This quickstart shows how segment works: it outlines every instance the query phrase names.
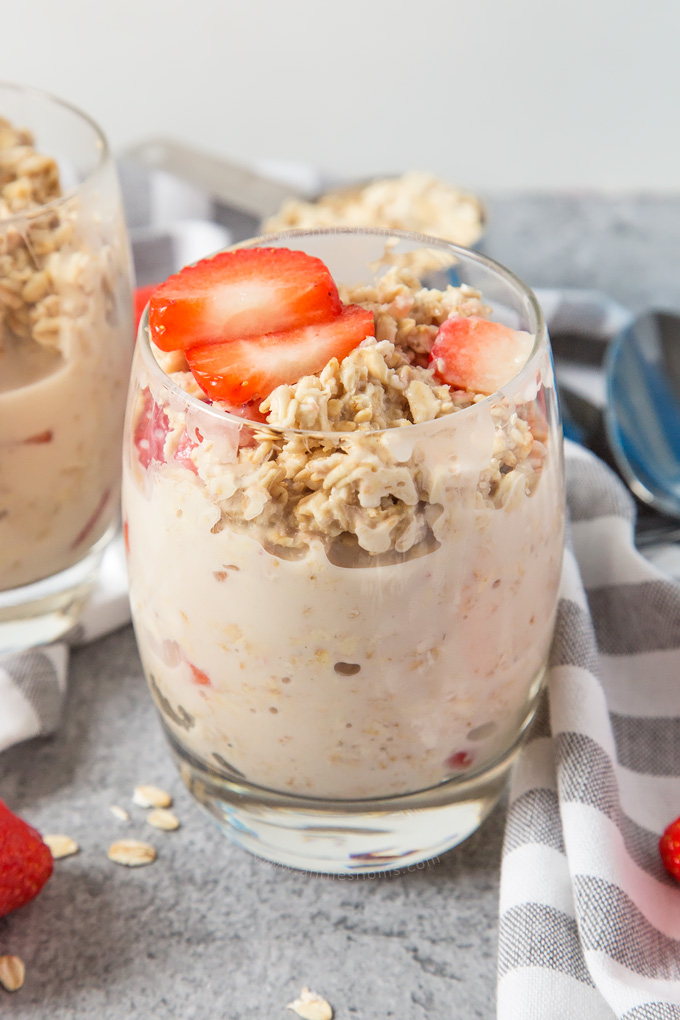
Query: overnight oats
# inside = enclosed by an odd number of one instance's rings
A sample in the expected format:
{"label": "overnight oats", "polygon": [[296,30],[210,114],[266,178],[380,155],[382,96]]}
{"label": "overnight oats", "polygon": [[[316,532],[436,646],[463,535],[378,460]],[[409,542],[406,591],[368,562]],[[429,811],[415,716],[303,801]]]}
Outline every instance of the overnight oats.
{"label": "overnight oats", "polygon": [[[264,857],[315,870],[340,871],[391,868],[435,854],[470,834],[494,803],[538,698],[552,632],[561,564],[564,502],[560,443],[547,338],[535,300],[519,281],[490,261],[443,242],[381,231],[343,230],[282,234],[215,256],[183,271],[159,287],[141,324],[128,409],[124,463],[124,515],[133,617],[147,680],[186,783],[234,839]],[[445,282],[455,264],[456,286]]]}
{"label": "overnight oats", "polygon": [[[83,116],[41,93],[1,86],[0,111],[12,111],[12,120],[0,116],[0,651],[55,638],[74,623],[77,608],[92,581],[102,546],[118,521],[121,434],[133,339],[128,248],[115,173],[99,131]],[[40,124],[40,138],[25,124]]]}

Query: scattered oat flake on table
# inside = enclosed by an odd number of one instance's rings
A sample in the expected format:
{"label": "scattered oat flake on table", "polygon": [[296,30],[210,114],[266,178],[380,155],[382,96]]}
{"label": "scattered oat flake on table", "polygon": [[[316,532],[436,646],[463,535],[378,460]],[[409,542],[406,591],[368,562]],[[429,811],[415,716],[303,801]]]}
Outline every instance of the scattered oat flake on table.
{"label": "scattered oat flake on table", "polygon": [[149,844],[135,840],[121,840],[112,844],[107,851],[107,855],[110,860],[118,864],[129,867],[138,867],[152,863],[156,857],[156,850]]}
{"label": "scattered oat flake on table", "polygon": [[129,812],[123,808],[117,805],[111,805],[109,809],[113,815],[122,821],[129,821],[130,817]]}
{"label": "scattered oat flake on table", "polygon": [[80,848],[77,842],[67,835],[59,834],[50,834],[43,836],[43,840],[49,848],[55,860],[78,853]]}
{"label": "scattered oat flake on table", "polygon": [[180,823],[176,816],[168,810],[163,808],[159,808],[150,812],[146,819],[147,823],[155,828],[166,831],[176,830],[180,827]]}
{"label": "scattered oat flake on table", "polygon": [[332,1008],[328,1002],[316,993],[304,986],[301,991],[300,997],[293,1002],[288,1004],[286,1008],[292,1010],[304,1020],[332,1020],[333,1014]]}
{"label": "scattered oat flake on table", "polygon": [[12,992],[21,988],[24,982],[25,968],[23,961],[17,956],[13,955],[0,956],[0,983],[7,991]]}
{"label": "scattered oat flake on table", "polygon": [[138,806],[149,808],[168,808],[172,803],[172,798],[170,794],[156,786],[152,785],[139,785],[135,787],[132,800]]}

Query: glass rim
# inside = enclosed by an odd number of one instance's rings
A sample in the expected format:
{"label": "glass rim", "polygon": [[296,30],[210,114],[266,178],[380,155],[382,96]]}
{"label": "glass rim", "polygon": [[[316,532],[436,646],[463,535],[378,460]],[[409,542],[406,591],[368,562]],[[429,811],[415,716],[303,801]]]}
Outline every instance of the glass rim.
{"label": "glass rim", "polygon": [[[94,165],[82,180],[59,196],[35,208],[0,217],[0,231],[11,225],[40,217],[53,211],[68,202],[96,177],[111,160],[111,153],[108,141],[102,129],[92,117],[77,106],[45,90],[0,79],[0,94],[4,90],[36,99],[47,104],[53,104],[62,108],[90,127],[93,133],[98,157]],[[32,127],[27,124],[26,128],[32,132]]]}
{"label": "glass rim", "polygon": [[[548,334],[542,310],[534,292],[521,278],[500,263],[486,255],[430,235],[386,228],[338,226],[311,229],[299,228],[265,234],[234,244],[205,256],[200,261],[211,258],[223,251],[230,251],[251,247],[261,247],[272,241],[325,235],[358,234],[396,238],[419,243],[423,247],[434,247],[453,252],[457,256],[483,266],[500,276],[526,298],[535,320],[534,344],[527,360],[516,375],[502,388],[474,403],[427,422],[411,423],[409,433],[414,428],[422,432],[467,414],[489,406],[513,388],[521,386],[525,376],[534,375],[532,367],[547,346]],[[395,432],[395,427],[347,432],[336,430],[301,429],[248,419],[192,395],[177,384],[163,369],[156,359],[152,350],[148,323],[149,307],[148,301],[139,322],[136,344],[147,368],[171,394],[199,413],[233,425],[243,426],[281,436],[317,437],[337,441],[339,436],[349,440],[354,436],[374,436]]]}

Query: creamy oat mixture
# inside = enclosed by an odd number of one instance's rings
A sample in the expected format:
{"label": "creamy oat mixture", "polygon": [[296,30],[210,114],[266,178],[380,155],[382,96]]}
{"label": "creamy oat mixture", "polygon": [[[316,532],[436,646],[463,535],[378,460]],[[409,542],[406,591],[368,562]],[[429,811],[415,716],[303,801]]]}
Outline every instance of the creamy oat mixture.
{"label": "creamy oat mixture", "polygon": [[472,246],[482,234],[484,215],[482,204],[478,198],[442,181],[432,174],[412,170],[400,177],[376,180],[363,187],[351,187],[329,192],[315,201],[288,199],[277,213],[264,222],[264,232],[276,232],[293,228],[312,228],[337,226],[382,227],[422,233],[442,238],[464,246]]}
{"label": "creamy oat mixture", "polygon": [[[375,337],[368,338],[340,363],[335,358],[317,375],[304,376],[296,384],[278,386],[260,406],[268,424],[279,430],[348,433],[348,440],[262,431],[254,444],[241,449],[234,465],[215,464],[213,444],[205,440],[191,451],[191,458],[221,514],[220,526],[260,528],[269,546],[305,548],[313,537],[325,541],[354,535],[360,547],[373,555],[393,548],[403,554],[427,536],[434,518],[441,514],[441,473],[422,462],[404,461],[395,450],[393,436],[372,433],[433,421],[483,399],[482,395],[451,389],[437,380],[432,369],[424,367],[440,324],[451,315],[481,315],[487,311],[478,292],[466,286],[438,290],[424,287],[409,268],[392,268],[373,285],[342,289],[344,303],[360,303],[375,313]],[[496,434],[493,456],[479,483],[480,498],[500,506],[519,473],[528,489],[536,483],[544,453],[542,433],[534,437],[525,418],[501,403],[493,411]],[[191,394],[206,398],[195,384],[181,351],[168,355],[156,350],[156,357],[170,376]],[[165,446],[169,455],[186,434],[185,421],[175,417]]]}
{"label": "creamy oat mixture", "polygon": [[[377,336],[368,338],[339,364],[332,360],[321,373],[275,389],[259,408],[266,422],[207,421],[163,392],[138,360],[139,392],[131,406],[134,446],[125,453],[124,484],[132,605],[139,646],[154,697],[172,738],[211,771],[284,791],[328,797],[370,797],[409,792],[482,767],[508,750],[532,711],[544,669],[554,616],[561,560],[562,498],[557,438],[547,433],[540,373],[550,380],[547,359],[517,399],[450,390],[425,365],[440,324],[450,315],[488,315],[480,294],[467,287],[424,288],[408,268],[395,266],[373,284],[342,293],[343,300],[363,304],[374,312]],[[182,354],[155,354],[160,366],[186,391],[197,395]]]}
{"label": "creamy oat mixture", "polygon": [[115,198],[103,174],[98,183],[100,193],[96,198],[84,187],[72,198],[62,197],[56,161],[35,150],[31,133],[0,118],[0,590],[17,587],[53,574],[78,561],[107,530],[116,516],[119,484],[118,454],[132,337],[129,305],[129,274],[124,226]]}

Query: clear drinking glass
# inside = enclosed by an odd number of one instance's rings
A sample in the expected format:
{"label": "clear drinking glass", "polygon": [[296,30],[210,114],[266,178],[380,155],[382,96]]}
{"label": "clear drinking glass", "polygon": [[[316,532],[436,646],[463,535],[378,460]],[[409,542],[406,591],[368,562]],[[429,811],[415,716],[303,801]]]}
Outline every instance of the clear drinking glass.
{"label": "clear drinking glass", "polygon": [[[498,321],[536,335],[529,362],[503,390],[433,421],[374,431],[308,432],[246,421],[189,394],[161,369],[148,340],[148,309],[140,324],[126,424],[123,500],[133,618],[145,673],[173,754],[189,790],[234,842],[266,859],[306,870],[335,873],[396,869],[442,853],[476,829],[498,799],[541,689],[554,622],[562,556],[564,491],[561,440],[548,339],[540,309],[531,291],[506,269],[479,254],[419,235],[342,228],[268,236],[248,244],[299,248],[324,260],[338,284],[369,283],[387,262],[420,260],[427,284],[461,283],[480,290]],[[343,513],[354,523],[343,531]]]}
{"label": "clear drinking glass", "polygon": [[95,580],[103,551],[119,522],[120,450],[125,402],[134,339],[129,248],[115,168],[102,132],[87,116],[50,95],[14,85],[0,84],[0,653],[56,639],[72,627]]}

